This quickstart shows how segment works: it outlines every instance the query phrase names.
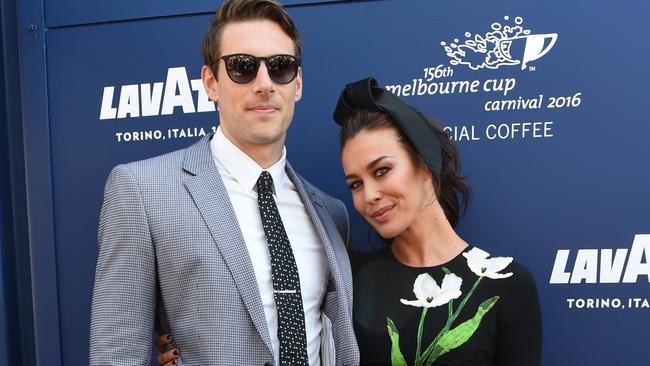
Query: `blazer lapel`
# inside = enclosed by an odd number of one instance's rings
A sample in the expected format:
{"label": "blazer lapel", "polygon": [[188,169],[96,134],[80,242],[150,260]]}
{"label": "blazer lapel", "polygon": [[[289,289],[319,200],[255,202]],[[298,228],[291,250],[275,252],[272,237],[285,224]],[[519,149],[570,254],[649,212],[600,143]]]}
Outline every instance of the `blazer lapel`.
{"label": "blazer lapel", "polygon": [[237,221],[232,205],[218,170],[214,163],[209,146],[209,142],[212,135],[208,135],[195,144],[189,147],[186,153],[184,164],[184,169],[194,176],[189,178],[185,184],[206,223],[217,246],[232,275],[241,296],[254,324],[271,353],[273,353],[271,342],[259,290],[250,257],[240,228],[236,225]]}
{"label": "blazer lapel", "polygon": [[[332,331],[336,332],[331,340],[335,345],[336,351],[335,360],[332,364],[359,364],[358,347],[352,327],[352,281],[350,273],[350,267],[344,243],[340,235],[336,225],[327,207],[328,200],[320,195],[322,194],[305,183],[299,175],[295,172],[287,162],[287,172],[297,188],[309,215],[320,238],[326,254],[330,271],[330,282],[328,286],[328,292],[334,291],[334,294],[328,294],[324,300],[322,310],[326,320],[331,321]],[[326,342],[321,344],[321,352],[331,351],[332,346]],[[344,272],[348,275],[343,277]]]}
{"label": "blazer lapel", "polygon": [[[330,278],[333,282],[328,285],[328,287],[334,286],[334,288],[342,288],[345,286],[340,286],[341,276],[339,264],[332,245],[330,234],[326,229],[323,220],[329,218],[329,214],[324,206],[320,201],[316,192],[307,189],[302,180],[294,170],[291,165],[287,161],[286,168],[287,174],[295,185],[309,215],[312,221],[323,246],[327,257],[330,274]],[[334,233],[334,237],[339,236],[335,226],[332,221],[332,226],[328,225]]]}

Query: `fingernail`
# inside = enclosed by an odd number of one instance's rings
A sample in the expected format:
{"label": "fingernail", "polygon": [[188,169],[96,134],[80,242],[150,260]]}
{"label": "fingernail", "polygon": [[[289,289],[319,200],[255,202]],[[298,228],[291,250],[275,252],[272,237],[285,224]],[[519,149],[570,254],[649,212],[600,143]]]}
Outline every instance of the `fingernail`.
{"label": "fingernail", "polygon": [[175,348],[173,352],[174,356],[178,356],[178,352]]}

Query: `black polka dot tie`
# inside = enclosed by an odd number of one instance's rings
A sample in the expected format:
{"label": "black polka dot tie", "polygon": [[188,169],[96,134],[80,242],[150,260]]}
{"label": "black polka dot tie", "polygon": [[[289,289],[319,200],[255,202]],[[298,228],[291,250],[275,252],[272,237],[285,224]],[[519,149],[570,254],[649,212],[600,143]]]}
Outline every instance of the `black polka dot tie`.
{"label": "black polka dot tie", "polygon": [[280,345],[280,366],[308,365],[308,358],[307,354],[304,313],[300,287],[299,276],[295,259],[291,246],[272,194],[273,181],[271,176],[267,171],[263,171],[257,181],[258,195],[258,203],[263,227],[270,252],[273,288],[278,317],[278,337]]}

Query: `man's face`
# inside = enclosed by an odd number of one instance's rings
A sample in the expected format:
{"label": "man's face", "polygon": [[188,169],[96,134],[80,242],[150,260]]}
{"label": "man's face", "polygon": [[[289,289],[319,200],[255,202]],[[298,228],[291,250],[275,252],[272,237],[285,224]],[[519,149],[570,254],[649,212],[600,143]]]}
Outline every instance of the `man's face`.
{"label": "man's face", "polygon": [[[282,147],[289,126],[293,117],[295,102],[300,100],[302,92],[301,68],[296,78],[288,84],[277,84],[269,78],[266,62],[261,61],[256,78],[245,84],[238,84],[232,81],[227,74],[224,61],[220,60],[213,68],[218,71],[216,77],[210,68],[203,66],[202,77],[208,96],[219,104],[220,123],[223,133],[239,148],[248,153],[263,146]],[[294,43],[275,22],[267,20],[254,20],[227,24],[224,28],[221,39],[220,56],[241,53],[261,57],[282,54],[295,55]]]}

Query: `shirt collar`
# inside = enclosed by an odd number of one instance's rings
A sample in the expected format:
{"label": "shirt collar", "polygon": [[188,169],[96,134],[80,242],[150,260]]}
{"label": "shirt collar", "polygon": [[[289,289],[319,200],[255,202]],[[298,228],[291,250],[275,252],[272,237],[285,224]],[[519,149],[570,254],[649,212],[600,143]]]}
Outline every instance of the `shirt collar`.
{"label": "shirt collar", "polygon": [[210,143],[210,147],[214,160],[229,172],[238,183],[248,192],[255,190],[257,181],[261,173],[265,170],[269,172],[273,179],[273,183],[275,195],[278,196],[282,190],[283,185],[287,176],[285,169],[286,161],[286,148],[283,147],[282,155],[279,161],[270,167],[266,169],[261,168],[255,161],[231,142],[223,133],[219,125]]}

